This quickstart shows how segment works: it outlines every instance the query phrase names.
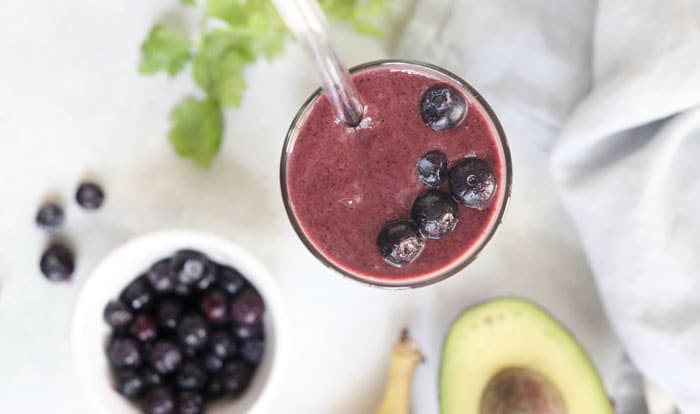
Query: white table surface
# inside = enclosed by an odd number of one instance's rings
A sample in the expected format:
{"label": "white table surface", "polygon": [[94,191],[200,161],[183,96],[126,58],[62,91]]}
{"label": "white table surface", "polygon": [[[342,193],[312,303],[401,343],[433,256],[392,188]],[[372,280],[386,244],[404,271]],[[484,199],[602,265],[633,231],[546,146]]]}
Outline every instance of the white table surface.
{"label": "white table surface", "polygon": [[[551,190],[545,151],[516,138],[524,121],[508,109],[496,107],[511,138],[515,175],[514,191],[506,221],[492,243],[472,266],[453,278],[435,286],[409,291],[387,291],[368,288],[337,276],[317,262],[301,245],[286,218],[279,193],[278,168],[283,135],[296,110],[317,85],[313,72],[299,48],[290,45],[287,55],[271,64],[259,63],[246,72],[250,85],[240,111],[227,111],[225,138],[221,154],[210,170],[201,170],[175,156],[166,139],[170,107],[195,90],[190,78],[145,77],[138,75],[139,46],[150,27],[177,7],[175,0],[98,2],[85,0],[55,2],[30,0],[0,3],[0,174],[4,189],[0,202],[0,407],[2,413],[91,413],[73,374],[68,337],[73,304],[92,267],[112,248],[133,235],[164,228],[193,228],[223,235],[248,247],[266,263],[281,284],[292,324],[291,363],[271,413],[369,414],[380,399],[391,346],[403,325],[410,327],[428,359],[418,371],[414,388],[415,413],[437,413],[437,377],[442,339],[451,321],[467,306],[497,295],[521,295],[538,301],[556,314],[588,349],[609,385],[620,349],[605,318],[573,228]],[[67,208],[67,225],[62,233],[75,245],[78,260],[76,276],[71,284],[48,283],[39,273],[38,259],[48,237],[32,224],[37,206],[45,196],[54,194],[62,198]],[[340,29],[336,33],[343,57],[352,64],[387,56],[380,43]],[[76,185],[83,176],[96,177],[105,187],[108,201],[99,212],[85,213],[72,200]]]}

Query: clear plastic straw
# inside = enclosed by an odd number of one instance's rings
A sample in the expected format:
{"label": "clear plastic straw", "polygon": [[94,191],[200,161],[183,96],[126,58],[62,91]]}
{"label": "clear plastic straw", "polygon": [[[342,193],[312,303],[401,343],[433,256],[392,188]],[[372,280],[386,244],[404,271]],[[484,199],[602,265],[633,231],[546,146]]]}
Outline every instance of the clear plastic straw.
{"label": "clear plastic straw", "polygon": [[339,120],[350,126],[357,126],[363,118],[364,107],[352,82],[348,71],[339,58],[331,42],[325,17],[319,5],[317,0],[273,0],[280,14],[294,35],[309,51],[313,57],[322,79],[324,89],[336,110]]}

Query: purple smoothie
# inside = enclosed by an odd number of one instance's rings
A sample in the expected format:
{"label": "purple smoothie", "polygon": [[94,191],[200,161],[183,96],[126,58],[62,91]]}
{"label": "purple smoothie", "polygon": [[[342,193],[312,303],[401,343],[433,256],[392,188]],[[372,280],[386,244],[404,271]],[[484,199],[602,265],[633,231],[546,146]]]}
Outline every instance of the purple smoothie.
{"label": "purple smoothie", "polygon": [[[351,77],[366,107],[365,117],[358,128],[350,128],[338,122],[333,107],[323,93],[310,102],[290,133],[282,175],[288,211],[301,237],[312,251],[346,274],[374,284],[399,286],[424,283],[442,278],[467,263],[489,239],[501,218],[507,197],[509,173],[509,157],[497,122],[490,115],[485,103],[473,95],[456,80],[433,69],[407,63],[392,63],[358,70]],[[498,187],[488,206],[483,211],[459,205],[459,222],[453,232],[438,240],[427,240],[422,254],[413,262],[399,268],[385,262],[377,246],[377,237],[383,226],[392,221],[411,217],[411,208],[416,197],[428,189],[416,173],[416,163],[426,152],[437,149],[447,155],[450,165],[466,157],[476,156],[491,165]],[[420,100],[427,89],[439,84],[450,85],[464,96],[468,104],[467,116],[456,128],[437,132],[425,125],[421,117]]]}

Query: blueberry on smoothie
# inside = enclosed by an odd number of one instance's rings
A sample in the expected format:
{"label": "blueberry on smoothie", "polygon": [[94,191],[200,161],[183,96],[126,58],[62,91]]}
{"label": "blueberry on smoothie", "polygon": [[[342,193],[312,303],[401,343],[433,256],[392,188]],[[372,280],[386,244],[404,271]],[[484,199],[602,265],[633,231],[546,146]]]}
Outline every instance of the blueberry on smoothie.
{"label": "blueberry on smoothie", "polygon": [[449,86],[441,84],[430,88],[424,94],[421,100],[421,113],[424,123],[435,131],[444,131],[457,127],[464,119],[467,112],[467,104],[463,95],[453,88]]}
{"label": "blueberry on smoothie", "polygon": [[462,160],[451,168],[448,174],[448,178],[450,193],[455,200],[470,208],[481,210],[487,207],[489,203],[496,191],[496,178],[490,165],[483,160],[475,157],[470,157]]}
{"label": "blueberry on smoothie", "polygon": [[399,220],[387,224],[381,231],[378,237],[377,242],[380,253],[386,262],[396,267],[401,267],[414,261],[423,251],[425,244],[425,240],[418,230],[415,224],[409,220]]}
{"label": "blueberry on smoothie", "polygon": [[458,223],[458,205],[447,193],[436,190],[429,190],[418,197],[415,201],[412,208],[412,217],[422,235],[429,239],[439,239],[453,231]]}
{"label": "blueberry on smoothie", "polygon": [[440,186],[441,181],[446,178],[448,171],[448,161],[446,155],[439,151],[430,151],[422,156],[417,162],[416,167],[418,175],[422,182],[428,186],[436,188]]}

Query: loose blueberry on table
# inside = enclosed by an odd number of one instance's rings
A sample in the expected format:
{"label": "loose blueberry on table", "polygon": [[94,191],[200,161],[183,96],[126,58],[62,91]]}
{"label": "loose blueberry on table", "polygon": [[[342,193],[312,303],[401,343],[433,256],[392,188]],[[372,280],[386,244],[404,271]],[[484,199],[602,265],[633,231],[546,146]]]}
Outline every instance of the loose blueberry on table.
{"label": "loose blueberry on table", "polygon": [[207,404],[225,396],[238,397],[245,392],[264,354],[265,344],[263,318],[266,309],[262,298],[255,288],[235,269],[215,263],[202,253],[190,250],[182,250],[167,258],[158,261],[124,288],[118,298],[107,303],[102,316],[113,332],[106,346],[106,356],[111,367],[114,387],[124,397],[134,401],[145,414],[199,414],[205,412]]}
{"label": "loose blueberry on table", "polygon": [[78,187],[75,198],[79,205],[85,209],[90,210],[95,210],[100,208],[104,202],[105,196],[103,189],[97,184],[93,182],[83,182]]}
{"label": "loose blueberry on table", "polygon": [[63,224],[65,217],[63,209],[57,204],[53,202],[47,202],[40,206],[35,219],[36,222],[39,227],[49,230],[53,230],[59,227]]}
{"label": "loose blueberry on table", "polygon": [[59,243],[52,243],[44,252],[40,260],[40,270],[48,280],[55,281],[64,281],[70,279],[75,269],[75,263],[72,251],[67,247]]}

